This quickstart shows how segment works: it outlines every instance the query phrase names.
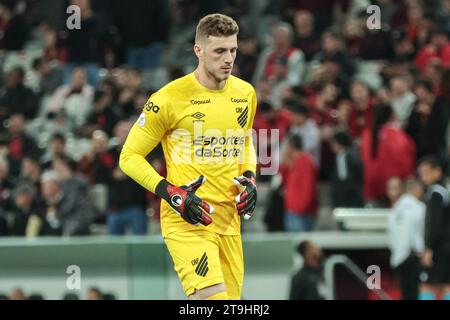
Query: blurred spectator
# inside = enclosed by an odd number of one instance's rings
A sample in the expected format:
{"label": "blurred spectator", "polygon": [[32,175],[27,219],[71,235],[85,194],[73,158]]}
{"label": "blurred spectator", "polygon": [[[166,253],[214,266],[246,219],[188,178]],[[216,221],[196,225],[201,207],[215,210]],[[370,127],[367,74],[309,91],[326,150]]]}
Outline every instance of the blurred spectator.
{"label": "blurred spectator", "polygon": [[[289,130],[291,123],[291,116],[290,112],[284,109],[277,110],[273,108],[271,104],[266,102],[260,102],[258,105],[258,110],[255,116],[253,128],[258,134],[259,139],[257,152],[259,156],[268,157],[263,161],[259,161],[258,165],[258,169],[265,167],[270,167],[275,161],[279,161],[279,159],[274,159],[277,155],[272,153],[272,150],[276,150],[280,147],[279,142],[284,140],[285,137]],[[271,176],[266,175],[264,176],[260,176],[260,179],[269,179]],[[275,133],[271,130],[277,130],[278,137],[272,136]],[[260,154],[260,150],[264,150],[264,154]],[[271,159],[269,163],[267,163],[266,159]],[[264,133],[260,130],[265,130],[268,132]]]}
{"label": "blurred spectator", "polygon": [[436,156],[426,156],[419,161],[418,171],[421,179],[428,189],[425,197],[426,203],[425,228],[425,251],[422,257],[422,264],[425,268],[426,274],[425,282],[422,286],[420,296],[421,300],[437,299],[438,295],[444,300],[450,300],[450,267],[450,203],[449,190],[445,187],[443,165]]}
{"label": "blurred spectator", "polygon": [[103,294],[100,290],[100,289],[96,287],[92,287],[88,289],[86,293],[86,300],[103,300]]}
{"label": "blurred spectator", "polygon": [[404,76],[408,74],[412,66],[411,62],[414,58],[415,54],[415,50],[413,42],[409,39],[405,30],[401,29],[391,31],[391,40],[393,47],[393,56],[385,63],[381,65],[382,67],[381,74],[385,79],[389,78],[396,76]]}
{"label": "blurred spectator", "polygon": [[349,128],[351,133],[353,137],[359,138],[364,130],[371,127],[373,119],[374,107],[374,100],[371,96],[370,91],[368,87],[364,82],[360,81],[354,81],[351,86],[351,92],[350,90],[352,105],[352,111],[350,115],[349,122]]}
{"label": "blurred spectator", "polygon": [[56,63],[60,62],[65,64],[67,61],[67,49],[63,47],[58,38],[57,30],[50,28],[44,23],[40,25],[40,29],[43,35],[44,41],[43,55],[42,58],[50,62]]}
{"label": "blurred spectator", "polygon": [[284,217],[285,213],[284,206],[284,196],[283,191],[282,178],[280,174],[275,174],[277,175],[271,176],[270,190],[267,196],[266,204],[264,212],[264,216],[263,220],[266,226],[266,230],[269,232],[281,232],[285,231],[285,224]]}
{"label": "blurred spectator", "polygon": [[13,288],[10,293],[9,299],[12,300],[26,300],[26,297],[22,289],[18,288]]}
{"label": "blurred spectator", "polygon": [[40,151],[34,139],[25,132],[25,127],[26,123],[23,115],[18,113],[11,115],[8,121],[8,129],[9,133],[8,146],[8,158],[9,156],[11,174],[16,177],[19,175],[20,171],[21,162],[24,157],[29,156],[37,159],[40,155]]}
{"label": "blurred spectator", "polygon": [[60,185],[62,190],[64,194],[68,195],[72,194],[76,194],[80,197],[85,197],[87,202],[88,192],[88,184],[86,178],[82,175],[76,172],[76,162],[67,156],[65,155],[59,155],[54,158],[52,164],[52,168],[58,175],[60,179]]}
{"label": "blurred spectator", "polygon": [[247,82],[251,82],[256,68],[258,57],[259,52],[256,39],[255,39],[249,34],[244,32],[239,34],[238,41],[239,51],[236,57],[235,61],[234,66],[237,67],[239,77]]}
{"label": "blurred spectator", "polygon": [[321,146],[320,149],[320,178],[328,180],[329,176],[332,167],[334,158],[329,141],[333,133],[333,129],[337,124],[337,113],[335,104],[337,96],[337,91],[336,86],[332,83],[318,83],[316,90],[317,94],[310,96],[307,102],[310,109],[311,118],[315,121],[319,129],[320,133]]}
{"label": "blurred spectator", "polygon": [[80,67],[78,67],[73,69],[71,83],[66,85],[61,86],[56,90],[48,104],[47,111],[49,117],[51,118],[62,119],[63,123],[67,125],[69,130],[77,128],[85,122],[87,116],[91,110],[92,106],[91,105],[93,99],[94,91],[93,87],[86,83],[86,70]]}
{"label": "blurred spectator", "polygon": [[291,100],[286,102],[288,108],[292,113],[290,133],[301,136],[302,142],[302,149],[311,155],[317,167],[321,166],[320,165],[321,147],[320,135],[320,131],[317,125],[310,117],[310,113],[309,109],[305,106],[299,103],[294,100]]}
{"label": "blurred spectator", "polygon": [[123,173],[119,167],[118,163],[121,149],[127,137],[128,133],[132,126],[132,122],[122,121],[117,124],[115,131],[115,139],[117,144],[115,148],[111,150],[113,155],[114,163],[112,170],[110,170],[111,177],[109,183],[109,194],[107,224],[109,233],[113,235],[124,235],[128,228],[131,228],[132,233],[136,235],[143,235],[147,234],[148,218],[146,214],[147,201],[145,189]]}
{"label": "blurred spectator", "polygon": [[389,217],[388,227],[389,245],[391,253],[390,264],[398,276],[402,293],[402,300],[417,300],[419,291],[420,261],[419,256],[423,254],[424,246],[424,234],[425,206],[420,200],[423,195],[423,187],[418,181],[411,179],[406,182],[406,193],[401,196],[395,204]]}
{"label": "blurred spectator", "polygon": [[18,183],[22,184],[26,184],[30,185],[39,190],[40,180],[42,169],[40,165],[38,160],[33,157],[25,156],[22,160],[21,165],[21,169],[20,174],[18,179]]}
{"label": "blurred spectator", "polygon": [[38,293],[34,293],[29,295],[27,300],[45,300],[43,295]]}
{"label": "blurred spectator", "polygon": [[63,70],[59,63],[55,61],[49,61],[42,57],[36,58],[33,62],[33,69],[38,76],[39,86],[38,92],[40,97],[45,96],[49,96],[53,94],[58,87],[62,85],[63,81]]}
{"label": "blurred spectator", "polygon": [[353,107],[351,101],[347,99],[340,99],[337,103],[336,112],[337,110],[337,120],[336,118],[337,123],[336,128],[340,130],[344,130],[349,132],[349,122]]}
{"label": "blurred spectator", "polygon": [[331,176],[331,193],[332,207],[336,208],[340,207],[345,208],[361,207],[364,205],[362,193],[363,179],[363,169],[361,160],[358,152],[352,146],[352,140],[348,133],[344,131],[338,131],[333,136],[331,142],[331,146],[335,154],[335,164]]}
{"label": "blurred spectator", "polygon": [[367,28],[367,14],[365,8],[363,11],[359,12],[355,18],[347,20],[344,29],[344,34],[346,38],[349,51],[353,56],[357,56],[365,60],[377,60],[388,59],[392,54],[392,48],[391,46],[389,28],[385,25],[381,25],[381,29],[371,29]]}
{"label": "blurred spectator", "polygon": [[419,1],[407,1],[406,4],[406,20],[404,26],[406,30],[407,37],[411,41],[416,45],[417,45],[421,36],[421,30],[420,26],[424,18],[424,9]]}
{"label": "blurred spectator", "polygon": [[450,45],[447,33],[444,29],[438,27],[432,34],[430,43],[425,45],[421,48],[417,54],[415,59],[415,63],[422,73],[425,74],[426,67],[427,67],[431,59],[437,58],[443,67],[450,67]]}
{"label": "blurred spectator", "polygon": [[63,296],[62,300],[80,300],[79,296],[77,294],[73,293],[67,293]]}
{"label": "blurred spectator", "polygon": [[65,42],[67,50],[67,63],[65,67],[64,83],[68,84],[72,75],[73,69],[76,65],[81,66],[87,71],[87,82],[94,87],[97,85],[99,71],[98,64],[102,61],[104,53],[100,45],[100,37],[108,32],[100,22],[95,13],[91,7],[90,0],[70,0],[70,4],[78,6],[80,9],[80,29],[68,30]]}
{"label": "blurred spectator", "polygon": [[319,62],[328,61],[333,61],[337,63],[340,68],[341,76],[346,78],[350,78],[353,74],[355,70],[354,65],[350,56],[345,50],[344,41],[340,34],[332,30],[328,30],[322,34],[321,45],[321,50],[314,58],[314,60]]}
{"label": "blurred spectator", "polygon": [[395,113],[397,119],[402,127],[405,127],[407,121],[410,115],[416,101],[416,97],[411,90],[411,83],[410,79],[404,76],[396,76],[391,79],[390,84],[391,105]]}
{"label": "blurred spectator", "polygon": [[120,90],[120,93],[118,97],[118,103],[122,114],[126,118],[133,116],[136,112],[134,103],[134,99],[137,93],[139,92],[141,83],[141,74],[136,69],[121,69],[117,78],[117,83]]}
{"label": "blurred spectator", "polygon": [[8,160],[3,157],[0,157],[0,208],[6,210],[10,209],[12,204],[12,191],[16,185],[16,180],[11,177],[10,172],[9,164]]}
{"label": "blurred spectator", "polygon": [[295,35],[294,42],[294,46],[299,49],[304,53],[306,61],[310,61],[315,54],[319,52],[321,47],[320,38],[315,30],[314,21],[314,15],[309,11],[304,10],[300,10],[295,13],[294,19]]}
{"label": "blurred spectator", "polygon": [[12,211],[12,217],[11,230],[10,234],[13,236],[36,236],[35,230],[31,230],[34,228],[33,223],[38,219],[37,215],[36,206],[36,190],[30,185],[26,185],[24,184],[19,186],[15,189],[13,194],[14,200],[15,205]]}
{"label": "blurred spectator", "polygon": [[138,70],[154,69],[159,66],[164,43],[167,39],[169,30],[170,22],[169,2],[165,0],[158,0],[150,2],[146,0],[134,0],[133,2],[127,1],[117,1],[114,10],[114,23],[117,27],[126,47],[127,64]]}
{"label": "blurred spectator", "polygon": [[60,156],[66,154],[66,139],[63,133],[55,133],[50,140],[49,149],[41,158],[40,161],[44,170],[49,169],[51,168],[52,162],[55,157]]}
{"label": "blurred spectator", "polygon": [[62,235],[66,236],[85,235],[89,233],[89,229],[92,216],[92,209],[84,194],[77,192],[65,193],[58,175],[55,171],[45,171],[41,178],[41,183],[42,195],[46,203],[42,216],[44,221],[42,226],[41,235]]}
{"label": "blurred spectator", "polygon": [[132,113],[129,113],[126,118],[122,116],[122,119],[128,119],[132,121],[137,121],[138,117],[142,112],[143,107],[148,100],[149,98],[154,92],[152,89],[148,90],[142,89],[138,89],[135,93],[133,101],[133,105],[134,109],[133,109]]}
{"label": "blurred spectator", "polygon": [[106,184],[110,182],[111,173],[115,165],[115,161],[114,156],[110,150],[108,150],[108,137],[104,131],[97,130],[93,132],[91,140],[91,149],[78,163],[78,168],[86,177],[90,185],[95,184]]}
{"label": "blurred spectator", "polygon": [[30,119],[34,118],[38,110],[38,101],[33,91],[24,85],[25,75],[25,70],[21,67],[15,67],[6,74],[5,88],[0,91],[0,120],[3,121],[11,115],[15,113],[21,113],[26,119]]}
{"label": "blurred spectator", "polygon": [[[88,115],[86,123],[81,129],[82,134],[85,136],[90,137],[94,131],[99,129],[103,130],[110,136],[112,134],[114,127],[121,117],[122,116],[119,109],[114,103],[114,97],[112,92],[108,92],[100,90],[97,90],[94,95],[94,101],[93,108],[90,114]],[[140,108],[145,104],[145,101]]]}
{"label": "blurred spectator", "polygon": [[16,3],[13,1],[8,2],[3,0],[0,4],[0,48],[9,51],[17,51],[22,50],[25,43],[28,38],[28,29],[22,16],[16,13],[14,11]]}
{"label": "blurred spectator", "polygon": [[414,173],[414,167],[416,156],[416,151],[414,143],[406,133],[396,125],[392,108],[388,105],[380,105],[375,108],[374,120],[371,130],[367,129],[363,132],[361,140],[361,153],[364,166],[364,197],[366,201],[375,202],[383,201],[386,196],[386,184],[389,179],[394,176],[398,176],[402,179],[406,179]]}
{"label": "blurred spectator", "polygon": [[282,22],[274,26],[272,32],[273,32],[272,37],[273,45],[266,48],[261,52],[252,82],[256,84],[263,79],[267,79],[269,80],[276,76],[275,73],[275,69],[276,59],[281,56],[285,57],[287,64],[287,83],[292,86],[295,86],[301,84],[304,76],[305,66],[304,56],[301,50],[294,47],[292,43],[293,39],[293,30],[289,24]]}
{"label": "blurred spectator", "polygon": [[317,31],[322,32],[326,28],[330,27],[333,22],[333,14],[342,3],[343,1],[339,0],[337,1],[317,0],[313,1],[305,0],[289,0],[284,2],[285,5],[292,10],[304,10],[309,11],[314,13],[316,22]]}
{"label": "blurred spectator", "polygon": [[289,300],[324,300],[323,289],[324,285],[323,268],[323,253],[320,247],[310,241],[302,241],[297,247],[297,252],[303,257],[303,267],[291,278]]}
{"label": "blurred spectator", "polygon": [[283,179],[285,213],[285,230],[292,232],[311,231],[313,230],[318,207],[316,184],[317,169],[311,156],[303,150],[302,139],[299,135],[290,135],[287,146],[282,157],[282,164],[279,169]]}
{"label": "blurred spectator", "polygon": [[324,139],[330,137],[325,133],[329,133],[329,129],[327,132],[326,130],[332,127],[336,124],[337,116],[335,109],[335,105],[337,96],[337,90],[336,86],[332,83],[320,83],[315,87],[316,94],[310,95],[307,101],[308,106],[310,109],[310,113],[311,117],[321,129],[321,138]]}
{"label": "blurred spectator", "polygon": [[114,294],[110,293],[104,293],[103,296],[103,300],[116,300],[116,296]]}
{"label": "blurred spectator", "polygon": [[274,72],[272,77],[268,79],[271,86],[271,101],[275,108],[279,109],[282,104],[282,97],[283,93],[286,89],[290,87],[289,79],[287,77],[288,75],[287,60],[285,56],[279,56],[274,59],[273,66]]}
{"label": "blurred spectator", "polygon": [[404,184],[402,180],[398,177],[395,176],[388,179],[386,189],[386,193],[388,202],[387,207],[392,208],[393,208],[404,192]]}
{"label": "blurred spectator", "polygon": [[432,154],[442,159],[446,159],[446,144],[445,137],[449,119],[449,109],[445,100],[441,97],[437,97],[433,94],[431,82],[427,80],[418,80],[414,86],[414,92],[417,98],[416,104],[411,112],[406,128],[407,131],[414,141],[417,147],[418,159],[428,154]]}

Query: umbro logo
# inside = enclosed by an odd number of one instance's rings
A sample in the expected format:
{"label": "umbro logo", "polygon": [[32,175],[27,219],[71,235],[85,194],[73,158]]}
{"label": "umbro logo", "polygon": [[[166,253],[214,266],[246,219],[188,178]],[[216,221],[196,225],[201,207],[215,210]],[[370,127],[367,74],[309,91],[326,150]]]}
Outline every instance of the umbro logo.
{"label": "umbro logo", "polygon": [[198,263],[196,268],[195,271],[199,276],[205,277],[209,270],[208,265],[208,258],[205,252]]}
{"label": "umbro logo", "polygon": [[248,119],[248,106],[246,106],[244,110],[239,116],[237,119],[238,123],[243,129],[246,124]]}
{"label": "umbro logo", "polygon": [[196,119],[199,120],[205,117],[206,115],[200,112],[197,112],[191,115],[191,116]]}

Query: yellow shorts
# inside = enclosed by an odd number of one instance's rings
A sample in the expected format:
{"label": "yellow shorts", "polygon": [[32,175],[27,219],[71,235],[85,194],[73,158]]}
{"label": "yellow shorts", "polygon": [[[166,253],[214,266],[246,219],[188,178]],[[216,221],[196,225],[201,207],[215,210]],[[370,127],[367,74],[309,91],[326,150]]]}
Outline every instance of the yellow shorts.
{"label": "yellow shorts", "polygon": [[222,283],[226,285],[229,298],[233,300],[239,300],[241,297],[244,269],[242,244],[241,235],[231,236],[221,235],[204,230],[174,232],[167,235],[164,239],[173,260],[175,270],[178,274],[186,295],[190,296],[198,290],[214,285]]}

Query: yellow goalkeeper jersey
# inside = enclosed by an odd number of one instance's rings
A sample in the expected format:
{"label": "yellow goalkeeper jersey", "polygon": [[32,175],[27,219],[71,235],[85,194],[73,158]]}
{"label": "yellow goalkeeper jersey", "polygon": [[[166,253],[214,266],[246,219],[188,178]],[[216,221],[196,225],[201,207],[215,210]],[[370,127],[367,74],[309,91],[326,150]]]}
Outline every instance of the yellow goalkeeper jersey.
{"label": "yellow goalkeeper jersey", "polygon": [[181,186],[203,174],[207,180],[198,190],[196,194],[214,207],[213,222],[208,226],[194,226],[186,222],[172,210],[168,203],[161,201],[161,224],[163,236],[175,231],[206,229],[223,235],[240,235],[240,221],[234,200],[239,191],[233,183],[232,179],[248,170],[255,172],[256,166],[256,158],[251,131],[257,103],[255,91],[250,84],[232,75],[221,90],[211,90],[203,86],[198,82],[193,72],[168,84],[151,96],[143,108],[143,112],[133,126],[123,147],[120,158],[120,167],[128,175],[148,190],[154,193],[158,183],[163,179],[144,158],[161,142],[167,166],[167,179],[170,183]]}

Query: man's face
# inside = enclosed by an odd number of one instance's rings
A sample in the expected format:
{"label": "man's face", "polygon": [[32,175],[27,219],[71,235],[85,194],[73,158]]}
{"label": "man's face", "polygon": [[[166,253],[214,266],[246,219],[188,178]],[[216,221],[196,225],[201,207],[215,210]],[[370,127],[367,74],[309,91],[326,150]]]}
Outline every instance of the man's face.
{"label": "man's face", "polygon": [[365,101],[368,97],[369,95],[368,88],[363,85],[360,83],[354,83],[351,88],[351,95],[352,99],[358,102],[361,101]]}
{"label": "man's face", "polygon": [[54,181],[44,181],[46,182],[42,182],[41,185],[42,194],[45,199],[45,200],[50,201],[55,198],[59,191],[59,187],[57,183]]}
{"label": "man's face", "polygon": [[422,181],[426,186],[430,186],[432,185],[440,179],[442,174],[441,169],[437,168],[434,168],[428,164],[424,163],[426,164],[421,164],[418,169],[419,175]]}
{"label": "man's face", "polygon": [[64,153],[65,147],[65,142],[59,139],[53,139],[51,143],[51,148],[54,154],[60,154]]}
{"label": "man's face", "polygon": [[289,46],[291,41],[289,35],[289,31],[283,28],[275,28],[272,35],[275,47],[284,47]]}
{"label": "man's face", "polygon": [[25,121],[22,115],[19,115],[17,114],[10,117],[8,127],[9,130],[12,135],[17,135],[23,133],[25,130]]}
{"label": "man's face", "polygon": [[403,80],[399,78],[395,78],[391,80],[391,91],[393,96],[396,97],[400,96],[404,94],[408,91],[408,87],[407,83]]}
{"label": "man's face", "polygon": [[200,61],[204,66],[208,75],[214,78],[218,83],[226,80],[230,77],[235,59],[238,46],[237,43],[237,35],[232,35],[234,36],[222,37],[210,36],[206,39],[200,41],[200,43],[196,44],[194,48],[196,54]]}
{"label": "man's face", "polygon": [[8,88],[15,88],[20,84],[23,82],[23,81],[18,71],[12,70],[6,76],[6,84]]}
{"label": "man's face", "polygon": [[295,113],[295,111],[292,115],[292,124],[298,126],[302,126],[306,123],[307,119],[306,115],[305,115],[301,113]]}
{"label": "man's face", "polygon": [[423,87],[419,85],[415,87],[414,92],[417,97],[419,101],[426,101],[428,96],[429,96],[429,92]]}
{"label": "man's face", "polygon": [[26,209],[30,208],[33,199],[31,194],[27,193],[21,193],[15,197],[15,202],[16,206],[22,209]]}
{"label": "man's face", "polygon": [[74,88],[78,88],[80,89],[85,85],[86,81],[86,74],[84,70],[85,69],[78,68],[73,71],[72,78],[72,85]]}
{"label": "man's face", "polygon": [[312,244],[311,243],[307,250],[305,257],[306,261],[305,262],[311,267],[315,268],[319,268],[323,254],[322,250],[319,246]]}
{"label": "man's face", "polygon": [[336,88],[333,84],[329,84],[323,89],[322,94],[322,95],[324,99],[327,103],[331,103],[335,100],[337,96],[337,92]]}

